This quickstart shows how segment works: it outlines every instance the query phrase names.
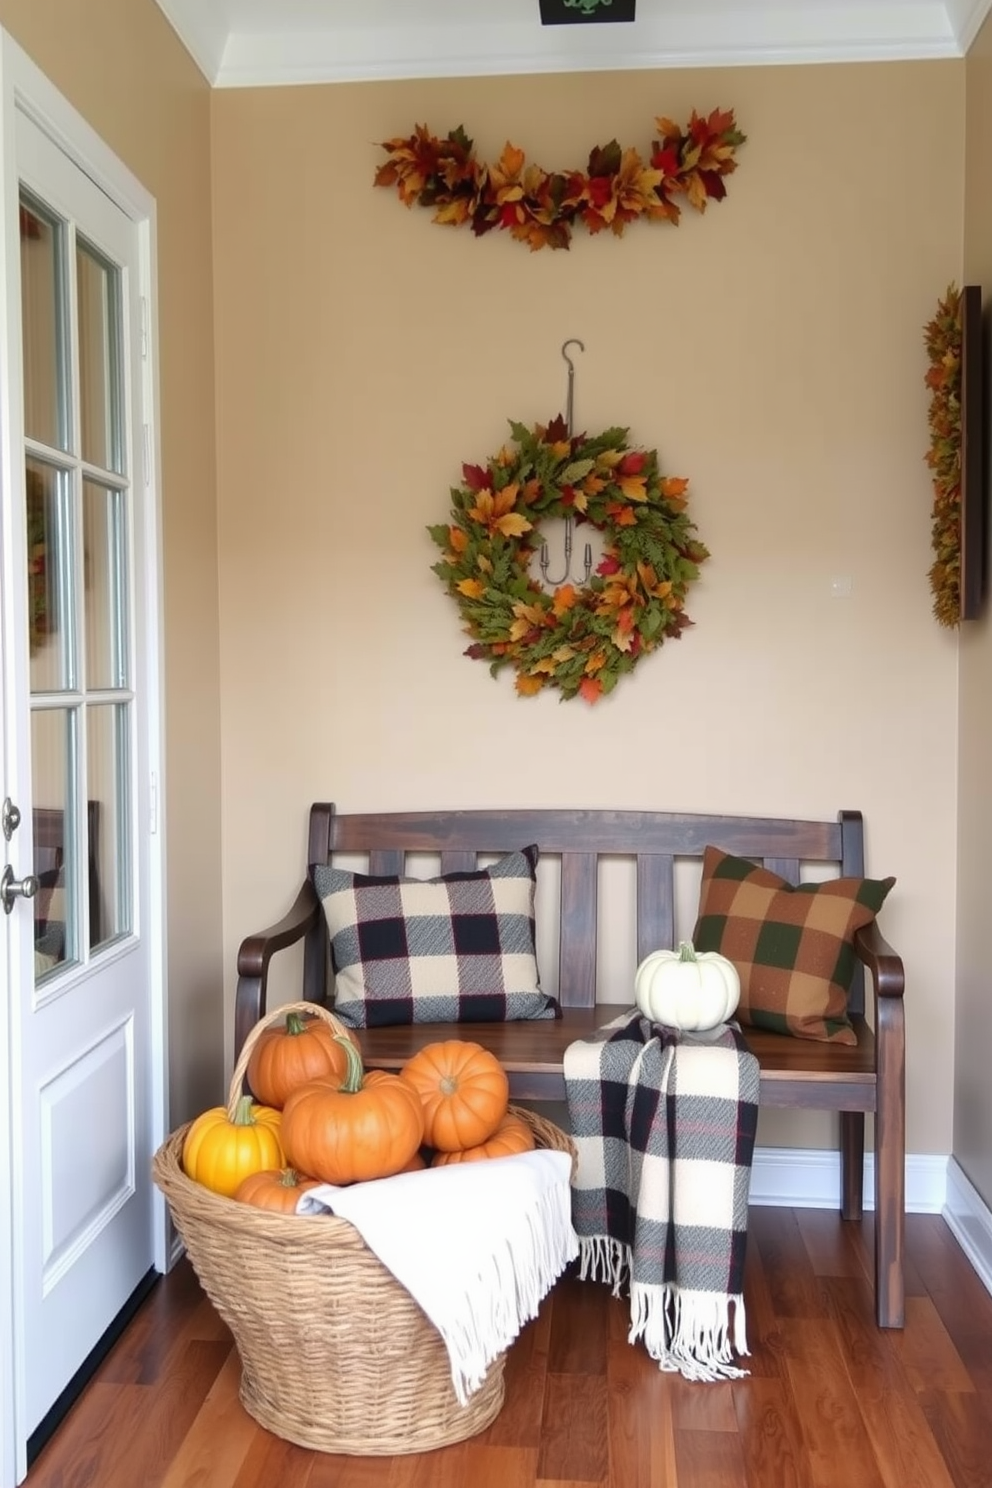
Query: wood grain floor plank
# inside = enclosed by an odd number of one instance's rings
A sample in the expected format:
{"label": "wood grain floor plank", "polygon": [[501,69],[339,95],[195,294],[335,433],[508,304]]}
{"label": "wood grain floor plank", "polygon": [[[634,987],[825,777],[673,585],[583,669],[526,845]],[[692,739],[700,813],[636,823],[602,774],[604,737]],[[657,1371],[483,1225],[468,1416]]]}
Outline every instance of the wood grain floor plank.
{"label": "wood grain floor plank", "polygon": [[838,1212],[825,1210],[804,1209],[796,1211],[797,1226],[815,1275],[822,1278],[832,1276],[863,1278],[867,1283],[871,1275],[870,1261],[856,1241],[858,1227],[843,1220]]}
{"label": "wood grain floor plank", "polygon": [[94,1383],[87,1388],[62,1425],[31,1467],[26,1482],[33,1488],[91,1488],[125,1482],[118,1472],[118,1463],[124,1454],[129,1441],[144,1434],[153,1393],[145,1386]]}
{"label": "wood grain floor plank", "polygon": [[606,1361],[604,1349],[601,1374],[566,1374],[548,1373],[545,1401],[545,1413],[537,1469],[538,1477],[593,1483],[603,1483],[608,1473]]}
{"label": "wood grain floor plank", "polygon": [[740,1362],[748,1369],[751,1376],[788,1379],[783,1342],[762,1257],[754,1239],[750,1234],[745,1259],[744,1285],[746,1332],[749,1354]]}
{"label": "wood grain floor plank", "polygon": [[678,1488],[747,1488],[746,1470],[740,1441],[737,1436],[725,1432],[677,1431],[675,1438]]}
{"label": "wood grain floor plank", "polygon": [[976,1390],[992,1392],[992,1329],[988,1324],[988,1294],[975,1272],[967,1263],[961,1268],[962,1253],[946,1224],[937,1216],[916,1215],[907,1217],[907,1247],[926,1285],[927,1291]]}
{"label": "wood grain floor plank", "polygon": [[525,1327],[507,1353],[504,1375],[506,1392],[503,1407],[496,1419],[486,1430],[481,1439],[493,1446],[538,1448],[541,1436],[553,1300],[548,1297],[536,1319]]}
{"label": "wood grain floor plank", "polygon": [[729,1382],[715,1382],[700,1388],[699,1382],[690,1382],[676,1374],[668,1376],[675,1431],[721,1431],[737,1434],[738,1424],[734,1402],[733,1384]]}
{"label": "wood grain floor plank", "polygon": [[813,1319],[788,1319],[781,1323],[789,1371],[814,1488],[875,1488],[885,1487],[845,1364],[838,1336],[832,1324]]}
{"label": "wood grain floor plank", "polygon": [[849,1278],[834,1278],[827,1283],[841,1344],[842,1354],[881,1475],[888,1488],[952,1488],[948,1471],[932,1434],[905,1365],[906,1347],[913,1358],[921,1353],[924,1335],[916,1337],[920,1308],[925,1299],[908,1298],[906,1331],[877,1329],[861,1283]]}
{"label": "wood grain floor plank", "polygon": [[236,1351],[232,1348],[224,1365],[210,1389],[200,1410],[183,1440],[162,1481],[163,1488],[245,1488],[241,1470],[253,1444],[262,1434],[258,1426],[244,1410],[238,1397],[241,1375],[241,1363]]}
{"label": "wood grain floor plank", "polygon": [[605,1370],[607,1331],[607,1303],[611,1295],[609,1289],[601,1283],[580,1281],[577,1277],[565,1277],[555,1287],[555,1303],[552,1313],[548,1360],[548,1372],[558,1375],[602,1375]]}
{"label": "wood grain floor plank", "polygon": [[777,1378],[752,1378],[733,1384],[733,1393],[746,1479],[749,1488],[813,1488],[797,1405],[787,1382]]}
{"label": "wood grain floor plank", "polygon": [[663,1373],[640,1346],[632,1346],[625,1340],[611,1339],[608,1345],[607,1369],[608,1477],[611,1488],[675,1488],[676,1472],[671,1376]]}
{"label": "wood grain floor plank", "polygon": [[152,1383],[158,1378],[181,1319],[190,1318],[202,1307],[204,1298],[194,1272],[187,1266],[182,1268],[176,1286],[163,1286],[161,1279],[155,1284],[145,1301],[115,1347],[100,1366],[96,1377],[106,1383]]}
{"label": "wood grain floor plank", "polygon": [[536,1476],[538,1448],[521,1448],[486,1444],[480,1437],[466,1444],[464,1453],[465,1475],[461,1481],[461,1488],[525,1488],[532,1488]]}
{"label": "wood grain floor plank", "polygon": [[[255,1445],[244,1462],[235,1483],[234,1488],[290,1488],[309,1488],[316,1459],[313,1452],[267,1432],[259,1431],[255,1439]],[[202,1488],[213,1488],[212,1480],[206,1480]]]}
{"label": "wood grain floor plank", "polygon": [[920,1403],[948,1468],[954,1488],[988,1488],[992,1478],[992,1417],[988,1399],[977,1393],[962,1394],[937,1390],[927,1390],[920,1395]]}
{"label": "wood grain floor plank", "polygon": [[761,1259],[775,1316],[779,1319],[798,1318],[824,1318],[827,1313],[827,1304],[819,1280],[815,1274],[793,1212],[760,1207],[750,1210],[748,1225],[748,1250],[756,1246]]}
{"label": "wood grain floor plank", "polygon": [[[387,1458],[348,1456],[335,1454],[317,1453],[314,1457],[308,1488],[389,1488],[392,1471],[392,1460]],[[270,1488],[281,1488],[273,1483]]]}
{"label": "wood grain floor plank", "polygon": [[906,1301],[906,1328],[894,1340],[893,1344],[899,1355],[911,1386],[917,1391],[931,1389],[969,1393],[976,1387],[932,1299],[913,1297]]}
{"label": "wood grain floor plank", "polygon": [[[472,1481],[468,1471],[467,1443],[458,1443],[435,1451],[412,1454],[391,1459],[387,1477],[382,1480],[391,1488],[464,1488]],[[388,1459],[380,1459],[385,1466]]]}

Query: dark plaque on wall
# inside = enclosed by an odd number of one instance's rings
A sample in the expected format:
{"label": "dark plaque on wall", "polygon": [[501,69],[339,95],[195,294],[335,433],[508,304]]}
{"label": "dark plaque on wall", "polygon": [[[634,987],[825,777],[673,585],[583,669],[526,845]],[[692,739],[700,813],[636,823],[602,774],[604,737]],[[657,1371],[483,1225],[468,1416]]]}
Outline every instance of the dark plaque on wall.
{"label": "dark plaque on wall", "polygon": [[636,0],[540,0],[541,25],[580,24],[620,22],[634,22]]}

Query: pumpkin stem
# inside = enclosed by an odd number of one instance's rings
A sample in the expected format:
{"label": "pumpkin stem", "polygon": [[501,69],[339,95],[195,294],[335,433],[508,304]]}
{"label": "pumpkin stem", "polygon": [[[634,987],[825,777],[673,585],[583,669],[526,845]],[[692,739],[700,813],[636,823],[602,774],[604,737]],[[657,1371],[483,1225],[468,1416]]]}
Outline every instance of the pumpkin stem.
{"label": "pumpkin stem", "polygon": [[238,1100],[232,1124],[236,1126],[248,1126],[256,1124],[252,1109],[254,1102],[254,1097],[250,1094],[242,1094]]}
{"label": "pumpkin stem", "polygon": [[364,1077],[364,1068],[360,1053],[350,1038],[343,1035],[335,1035],[333,1039],[345,1049],[347,1064],[347,1069],[340,1087],[341,1094],[353,1094],[361,1090]]}
{"label": "pumpkin stem", "polygon": [[683,963],[688,962],[694,962],[698,959],[694,948],[691,942],[681,941],[678,947],[679,957],[679,961]]}
{"label": "pumpkin stem", "polygon": [[301,1015],[295,1012],[286,1015],[286,1034],[293,1036],[297,1036],[307,1031],[307,1023]]}
{"label": "pumpkin stem", "polygon": [[285,1168],[281,1171],[280,1180],[280,1186],[287,1188],[295,1188],[299,1186],[299,1177],[297,1171],[292,1168]]}

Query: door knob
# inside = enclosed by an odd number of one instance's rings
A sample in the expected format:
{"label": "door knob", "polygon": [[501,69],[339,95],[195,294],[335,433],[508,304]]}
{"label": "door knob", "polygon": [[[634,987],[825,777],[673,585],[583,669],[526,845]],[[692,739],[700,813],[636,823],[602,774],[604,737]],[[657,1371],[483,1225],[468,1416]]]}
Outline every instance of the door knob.
{"label": "door knob", "polygon": [[15,898],[20,897],[27,899],[33,898],[39,889],[39,879],[33,875],[28,875],[22,880],[15,879],[12,867],[8,863],[0,877],[0,899],[4,912],[8,915],[12,912]]}
{"label": "door knob", "polygon": [[5,797],[0,814],[0,822],[5,840],[9,842],[14,832],[19,826],[21,822],[21,812],[9,797]]}

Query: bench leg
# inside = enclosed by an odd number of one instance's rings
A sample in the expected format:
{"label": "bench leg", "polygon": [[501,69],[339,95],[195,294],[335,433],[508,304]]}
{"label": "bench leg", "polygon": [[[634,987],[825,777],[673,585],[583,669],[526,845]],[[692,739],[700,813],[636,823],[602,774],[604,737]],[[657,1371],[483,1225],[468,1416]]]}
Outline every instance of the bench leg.
{"label": "bench leg", "polygon": [[844,1220],[860,1221],[863,1214],[865,1131],[865,1113],[860,1111],[842,1111],[840,1115],[841,1157],[841,1215]]}
{"label": "bench leg", "polygon": [[877,1324],[881,1328],[903,1328],[905,1319],[904,1282],[905,1182],[905,1143],[903,1110],[898,1100],[890,1107],[882,1095],[875,1120],[875,1279]]}

